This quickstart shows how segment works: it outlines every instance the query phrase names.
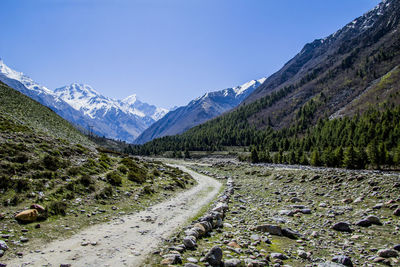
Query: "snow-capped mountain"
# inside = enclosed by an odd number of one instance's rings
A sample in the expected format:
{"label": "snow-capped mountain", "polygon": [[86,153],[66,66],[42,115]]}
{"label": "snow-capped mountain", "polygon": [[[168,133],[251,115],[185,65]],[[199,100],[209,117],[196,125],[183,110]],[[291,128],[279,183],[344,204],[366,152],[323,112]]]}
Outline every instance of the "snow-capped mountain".
{"label": "snow-capped mountain", "polygon": [[260,78],[262,79],[250,81],[240,86],[225,89],[204,94],[204,95],[193,100],[186,105],[172,110],[161,119],[156,122],[143,132],[135,141],[135,143],[142,144],[157,138],[169,135],[173,135],[182,133],[191,128],[217,116],[236,107],[249,95],[264,82],[267,78]]}
{"label": "snow-capped mountain", "polygon": [[68,86],[56,89],[54,92],[45,87],[38,84],[27,76],[10,68],[0,59],[0,81],[21,92],[53,110],[61,116],[76,125],[86,129],[90,126],[96,134],[110,138],[123,140],[131,143],[137,136],[153,123],[164,116],[169,111],[164,109],[139,101],[135,95],[130,96],[122,100],[115,100],[101,95],[88,85],[78,84],[74,83]]}

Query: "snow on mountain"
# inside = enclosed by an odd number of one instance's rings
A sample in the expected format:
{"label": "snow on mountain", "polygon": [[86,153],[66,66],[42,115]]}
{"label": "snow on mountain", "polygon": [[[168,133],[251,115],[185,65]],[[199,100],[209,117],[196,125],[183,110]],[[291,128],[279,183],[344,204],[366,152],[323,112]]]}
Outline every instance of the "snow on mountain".
{"label": "snow on mountain", "polygon": [[0,59],[0,81],[21,92],[53,110],[62,117],[86,130],[90,125],[95,133],[101,136],[105,136],[110,138],[123,140],[129,142],[133,142],[136,137],[153,123],[164,116],[169,111],[161,108],[142,102],[137,99],[136,95],[132,95],[122,100],[115,100],[102,95],[88,85],[74,83],[70,85],[55,89],[54,92],[45,87],[38,84],[27,76],[10,68]]}
{"label": "snow on mountain", "polygon": [[187,130],[208,120],[218,116],[236,107],[249,95],[264,82],[267,78],[262,78],[258,80],[252,80],[238,87],[224,89],[219,91],[209,92],[189,102],[188,105],[176,108],[173,109],[147,129],[135,140],[135,143],[141,144],[163,136],[179,134]]}

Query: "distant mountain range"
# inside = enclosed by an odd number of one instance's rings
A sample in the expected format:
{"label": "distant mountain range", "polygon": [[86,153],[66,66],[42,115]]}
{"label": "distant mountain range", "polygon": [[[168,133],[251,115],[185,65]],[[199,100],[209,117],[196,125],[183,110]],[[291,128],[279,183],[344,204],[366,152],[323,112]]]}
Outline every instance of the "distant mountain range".
{"label": "distant mountain range", "polygon": [[191,101],[188,105],[177,108],[171,111],[162,118],[153,124],[140,135],[134,142],[138,144],[142,144],[156,138],[183,133],[187,130],[197,125],[201,124],[226,112],[236,107],[248,96],[264,82],[267,78],[262,78],[258,80],[252,80],[240,86],[225,89],[205,94],[197,99]]}
{"label": "distant mountain range", "polygon": [[130,96],[122,100],[115,100],[101,95],[88,85],[78,84],[75,83],[52,91],[45,87],[38,84],[27,76],[10,68],[0,59],[0,81],[19,91],[53,110],[62,117],[68,120],[74,124],[86,130],[90,129],[98,135],[129,142],[133,142],[136,138],[141,133],[153,123],[164,116],[169,111],[161,108],[139,101],[135,95]]}

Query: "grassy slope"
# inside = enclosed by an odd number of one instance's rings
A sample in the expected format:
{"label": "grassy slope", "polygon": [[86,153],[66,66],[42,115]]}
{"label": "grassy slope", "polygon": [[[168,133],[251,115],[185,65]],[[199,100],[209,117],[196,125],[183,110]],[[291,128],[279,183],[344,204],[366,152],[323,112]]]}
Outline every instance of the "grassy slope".
{"label": "grassy slope", "polygon": [[44,133],[55,138],[59,138],[67,140],[70,142],[75,143],[89,144],[90,142],[83,134],[76,129],[68,122],[59,116],[49,108],[42,105],[28,97],[0,82],[0,112],[2,116],[13,121],[33,128],[35,131]]}
{"label": "grassy slope", "polygon": [[[15,252],[24,251],[48,241],[68,236],[85,227],[95,223],[103,222],[127,212],[140,210],[154,203],[161,201],[194,184],[194,179],[177,169],[169,167],[159,162],[126,157],[120,155],[101,153],[92,148],[92,144],[72,126],[49,109],[8,87],[1,84],[0,90],[0,235],[11,248],[2,259],[15,256]],[[18,224],[14,218],[15,214],[29,207],[32,203],[37,203],[47,208],[41,220],[30,224]],[[30,238],[28,243],[21,243],[20,237]],[[35,228],[38,222],[41,226],[39,229]]]}

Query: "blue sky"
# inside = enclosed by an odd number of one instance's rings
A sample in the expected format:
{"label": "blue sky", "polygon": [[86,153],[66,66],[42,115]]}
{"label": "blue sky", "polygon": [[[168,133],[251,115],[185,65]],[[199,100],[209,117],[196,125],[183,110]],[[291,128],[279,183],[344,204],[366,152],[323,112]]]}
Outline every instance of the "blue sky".
{"label": "blue sky", "polygon": [[0,56],[10,67],[25,73],[39,83],[52,89],[75,82],[89,84],[105,96],[120,99],[135,93],[141,100],[164,107],[187,104],[190,100],[207,92],[231,87],[272,74],[302,49],[305,43],[325,37],[374,7],[380,1],[374,0],[177,0],[0,0],[1,20]]}

